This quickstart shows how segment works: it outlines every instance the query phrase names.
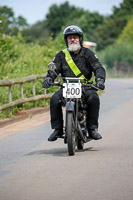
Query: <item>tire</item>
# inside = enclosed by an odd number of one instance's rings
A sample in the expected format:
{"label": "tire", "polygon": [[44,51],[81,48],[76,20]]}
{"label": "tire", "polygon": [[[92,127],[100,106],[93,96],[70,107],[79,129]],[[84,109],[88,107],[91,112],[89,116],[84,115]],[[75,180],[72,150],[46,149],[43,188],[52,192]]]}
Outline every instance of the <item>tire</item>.
{"label": "tire", "polygon": [[[81,136],[80,131],[82,132],[80,124],[78,122],[78,131],[77,144],[77,149],[79,150],[83,150],[84,146],[83,137],[83,132]],[[81,137],[82,135],[82,139]]]}
{"label": "tire", "polygon": [[79,150],[83,150],[84,146],[84,142],[79,138],[78,137],[77,144],[77,149]]}
{"label": "tire", "polygon": [[72,112],[67,112],[66,115],[66,131],[67,139],[68,153],[70,156],[75,155],[75,146],[76,142],[75,135],[75,127],[74,123],[73,114]]}

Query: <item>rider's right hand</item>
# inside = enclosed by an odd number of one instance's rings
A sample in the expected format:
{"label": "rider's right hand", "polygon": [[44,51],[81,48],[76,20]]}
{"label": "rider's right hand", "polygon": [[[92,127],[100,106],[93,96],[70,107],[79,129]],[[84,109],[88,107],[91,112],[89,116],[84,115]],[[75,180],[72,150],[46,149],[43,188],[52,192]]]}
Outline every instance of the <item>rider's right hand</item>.
{"label": "rider's right hand", "polygon": [[51,84],[53,81],[51,77],[46,77],[43,82],[43,88],[48,88],[52,85]]}

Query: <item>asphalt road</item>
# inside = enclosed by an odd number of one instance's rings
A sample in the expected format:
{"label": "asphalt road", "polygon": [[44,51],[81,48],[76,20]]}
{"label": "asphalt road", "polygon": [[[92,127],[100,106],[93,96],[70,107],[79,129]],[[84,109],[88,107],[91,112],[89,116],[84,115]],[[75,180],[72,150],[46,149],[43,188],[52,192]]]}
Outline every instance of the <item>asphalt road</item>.
{"label": "asphalt road", "polygon": [[[133,134],[132,128],[133,120],[133,79],[109,79],[106,83],[106,92],[100,97],[101,101],[101,106],[99,124],[99,131],[102,135],[103,139],[99,141],[92,141],[86,144],[83,151],[76,151],[76,156],[68,156],[67,147],[61,139],[51,143],[46,140],[51,131],[49,122],[43,123],[43,117],[48,119],[49,117],[41,115],[28,122],[31,126],[26,126],[26,122],[22,121],[20,129],[17,124],[0,129],[2,134],[8,130],[8,134],[0,138],[0,200],[57,200],[79,200],[83,199],[88,200],[92,199],[95,200],[133,200]],[[42,122],[35,123],[35,119]],[[17,126],[16,130],[13,126]]]}

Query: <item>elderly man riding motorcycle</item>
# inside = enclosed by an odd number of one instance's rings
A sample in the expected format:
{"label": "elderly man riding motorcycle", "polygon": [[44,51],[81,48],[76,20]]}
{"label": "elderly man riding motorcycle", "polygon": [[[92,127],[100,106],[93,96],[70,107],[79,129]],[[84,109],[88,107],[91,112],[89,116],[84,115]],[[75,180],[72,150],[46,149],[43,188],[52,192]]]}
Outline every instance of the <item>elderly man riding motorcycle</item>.
{"label": "elderly man riding motorcycle", "polygon": [[[105,70],[102,66],[98,58],[90,49],[83,47],[82,42],[83,44],[83,32],[81,28],[74,25],[72,25],[67,27],[64,31],[64,38],[67,48],[59,52],[55,57],[53,61],[56,66],[56,74],[51,71],[49,70],[43,82],[43,88],[50,88],[51,84],[55,79],[57,74],[61,74],[62,77],[76,77],[85,78],[90,80],[92,76],[92,71],[95,76],[96,86],[104,91],[105,85],[104,85],[106,74]],[[82,92],[87,105],[87,115],[86,124],[88,129],[89,135],[92,139],[97,140],[101,139],[102,137],[98,131],[98,123],[100,104],[99,96],[97,94],[95,90],[91,89],[86,89]],[[55,129],[51,135],[49,136],[48,141],[55,141],[59,137],[63,136],[63,122],[62,105],[61,101],[62,97],[62,89],[59,89],[52,97],[50,103],[51,125],[52,129]]]}

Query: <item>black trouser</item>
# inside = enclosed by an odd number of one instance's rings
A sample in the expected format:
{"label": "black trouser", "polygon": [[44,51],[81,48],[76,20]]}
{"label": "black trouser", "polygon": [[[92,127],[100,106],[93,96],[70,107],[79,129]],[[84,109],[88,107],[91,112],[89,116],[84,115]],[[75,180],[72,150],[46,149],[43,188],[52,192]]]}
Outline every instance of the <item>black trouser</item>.
{"label": "black trouser", "polygon": [[[84,98],[87,105],[87,118],[86,122],[88,130],[89,129],[97,129],[98,127],[98,120],[99,114],[100,102],[99,97],[96,92],[97,91],[91,90],[84,89],[86,90],[83,93]],[[52,97],[50,103],[50,107],[51,121],[51,125],[52,129],[62,129],[63,127],[63,122],[62,105],[62,101],[61,103],[62,95],[62,89],[59,89]]]}

